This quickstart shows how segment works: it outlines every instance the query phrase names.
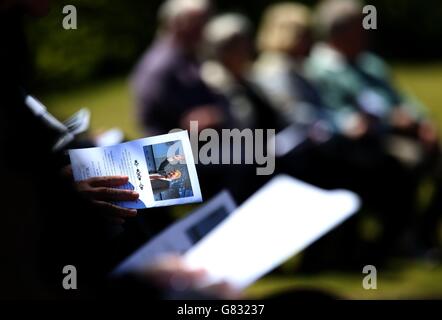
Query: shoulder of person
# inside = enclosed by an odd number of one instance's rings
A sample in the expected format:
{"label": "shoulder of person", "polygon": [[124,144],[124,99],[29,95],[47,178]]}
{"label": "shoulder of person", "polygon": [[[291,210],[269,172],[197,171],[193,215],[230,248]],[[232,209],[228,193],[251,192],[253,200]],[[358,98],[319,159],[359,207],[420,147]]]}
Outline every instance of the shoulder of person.
{"label": "shoulder of person", "polygon": [[347,63],[344,57],[338,52],[326,44],[324,43],[319,43],[314,46],[310,55],[306,60],[304,64],[305,70],[310,77],[315,78],[320,78],[338,74],[345,72],[347,69]]}
{"label": "shoulder of person", "polygon": [[135,68],[135,72],[140,72],[151,75],[156,76],[169,73],[173,71],[176,67],[180,59],[177,59],[177,53],[173,49],[168,47],[167,43],[166,43],[160,41],[153,44],[147,50],[144,54]]}
{"label": "shoulder of person", "polygon": [[284,54],[280,53],[264,52],[259,57],[255,63],[254,63],[249,76],[258,82],[268,83],[269,79],[273,79],[273,80],[282,78],[287,77],[290,72],[299,68],[291,58]]}
{"label": "shoulder of person", "polygon": [[201,77],[204,82],[212,89],[222,93],[227,93],[233,90],[236,81],[227,69],[218,62],[216,61],[207,61],[202,64],[201,69]]}

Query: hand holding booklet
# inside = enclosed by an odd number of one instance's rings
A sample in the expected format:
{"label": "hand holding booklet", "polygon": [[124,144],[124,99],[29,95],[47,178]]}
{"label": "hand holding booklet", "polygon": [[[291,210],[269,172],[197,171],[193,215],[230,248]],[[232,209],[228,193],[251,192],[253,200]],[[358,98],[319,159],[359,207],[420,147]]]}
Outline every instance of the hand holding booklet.
{"label": "hand holding booklet", "polygon": [[82,181],[93,177],[108,176],[129,176],[129,183],[121,189],[133,190],[140,194],[139,199],[135,202],[121,202],[116,204],[126,208],[137,209],[201,202],[202,197],[188,134],[185,130],[176,133],[142,139],[106,147],[70,150],[69,154],[75,181]]}

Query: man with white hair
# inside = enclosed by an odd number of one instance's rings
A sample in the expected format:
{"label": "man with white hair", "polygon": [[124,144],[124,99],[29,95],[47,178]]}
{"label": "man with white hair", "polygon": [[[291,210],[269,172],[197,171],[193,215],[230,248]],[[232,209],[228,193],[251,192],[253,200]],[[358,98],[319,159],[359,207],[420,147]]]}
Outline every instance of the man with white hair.
{"label": "man with white hair", "polygon": [[202,32],[204,26],[208,18],[210,11],[210,2],[207,0],[168,0],[160,7],[158,15],[160,26],[160,32],[171,33],[185,50],[194,50],[201,40]]}
{"label": "man with white hair", "polygon": [[189,129],[189,121],[198,121],[200,129],[211,127],[220,128],[224,120],[224,102],[207,87],[201,79],[199,72],[200,67],[197,57],[197,53],[202,37],[203,30],[210,14],[210,2],[206,0],[167,0],[159,10],[160,26],[157,39],[142,58],[135,69],[132,79],[132,84],[138,111],[138,120],[144,130],[150,134],[160,134],[176,128]]}

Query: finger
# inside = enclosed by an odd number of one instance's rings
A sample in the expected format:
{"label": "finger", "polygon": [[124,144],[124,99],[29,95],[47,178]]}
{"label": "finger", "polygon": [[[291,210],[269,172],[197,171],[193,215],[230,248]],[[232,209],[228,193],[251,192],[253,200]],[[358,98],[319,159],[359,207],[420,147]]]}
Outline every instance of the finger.
{"label": "finger", "polygon": [[148,266],[146,273],[150,278],[154,279],[157,284],[161,286],[184,287],[193,287],[203,279],[208,273],[202,269],[189,269],[180,257],[172,255],[173,256],[165,256],[158,258],[156,262]]}
{"label": "finger", "polygon": [[203,269],[189,269],[181,257],[177,255],[171,254],[169,255],[164,255],[156,258],[156,260],[152,265],[151,263],[149,268],[153,270],[157,270],[166,271],[174,273],[179,272],[188,272],[203,273],[206,271]]}
{"label": "finger", "polygon": [[63,168],[62,168],[61,172],[62,176],[69,178],[73,178],[73,174],[72,167],[73,166],[69,165],[67,166]]}
{"label": "finger", "polygon": [[133,209],[124,208],[107,202],[101,201],[94,201],[96,205],[97,205],[106,211],[107,215],[111,216],[113,218],[127,218],[136,217],[137,215],[137,210]]}
{"label": "finger", "polygon": [[134,201],[138,200],[139,196],[137,192],[130,190],[126,190],[110,188],[101,187],[97,188],[86,191],[94,200],[105,201]]}
{"label": "finger", "polygon": [[207,272],[206,271],[201,269],[195,270],[183,269],[179,269],[181,270],[177,270],[173,273],[174,277],[179,278],[186,278],[192,285],[197,283],[199,282],[207,276]]}
{"label": "finger", "polygon": [[129,178],[126,176],[109,176],[105,177],[97,177],[89,178],[87,181],[91,187],[115,187],[124,185],[129,182]]}
{"label": "finger", "polygon": [[147,275],[158,285],[162,287],[168,287],[178,291],[183,291],[192,288],[196,288],[198,283],[202,281],[206,275],[205,271],[171,270],[165,270],[161,269],[158,269],[147,272]]}

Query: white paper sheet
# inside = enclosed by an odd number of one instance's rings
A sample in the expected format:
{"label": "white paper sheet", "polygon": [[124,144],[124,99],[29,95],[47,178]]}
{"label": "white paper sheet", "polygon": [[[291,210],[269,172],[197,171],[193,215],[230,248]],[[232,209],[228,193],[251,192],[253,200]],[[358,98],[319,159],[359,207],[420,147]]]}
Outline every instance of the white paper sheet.
{"label": "white paper sheet", "polygon": [[190,268],[202,268],[206,270],[209,276],[204,285],[212,284],[221,281],[226,281],[236,288],[241,289],[245,288],[292,256],[298,253],[345,220],[357,211],[360,205],[359,198],[353,193],[346,191],[325,191],[299,181],[287,176],[277,176],[248,200],[228,218],[186,254],[184,258]]}
{"label": "white paper sheet", "polygon": [[140,194],[139,200],[135,202],[119,202],[118,205],[129,208],[140,209],[152,207],[168,206],[189,203],[200,202],[202,198],[191,147],[187,131],[182,131],[176,133],[142,139],[107,147],[71,150],[69,152],[74,177],[76,181],[80,181],[99,176],[118,176],[123,175],[129,177],[129,183],[120,188],[134,190]]}
{"label": "white paper sheet", "polygon": [[223,191],[206,204],[168,228],[146,244],[124,261],[114,270],[113,274],[117,274],[126,273],[139,270],[144,270],[146,266],[155,261],[156,259],[169,254],[176,254],[181,255],[188,251],[193,245],[201,240],[205,235],[211,231],[234,211],[236,207],[235,203],[229,192]]}

